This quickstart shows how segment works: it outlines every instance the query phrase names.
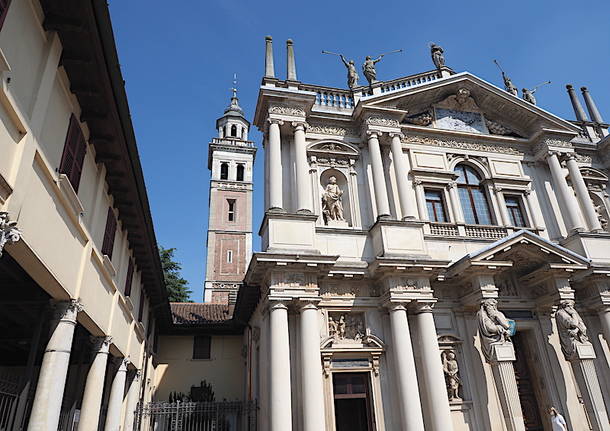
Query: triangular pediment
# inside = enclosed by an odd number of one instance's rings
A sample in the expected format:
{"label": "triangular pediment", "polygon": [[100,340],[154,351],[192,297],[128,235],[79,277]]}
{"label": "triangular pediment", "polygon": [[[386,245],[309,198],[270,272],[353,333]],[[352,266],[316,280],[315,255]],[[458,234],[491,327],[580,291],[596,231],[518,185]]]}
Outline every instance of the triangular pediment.
{"label": "triangular pediment", "polygon": [[363,98],[358,104],[356,111],[376,110],[380,109],[401,112],[402,123],[418,126],[452,130],[482,134],[488,134],[527,138],[531,137],[544,128],[571,133],[575,136],[579,130],[575,125],[537,106],[531,104],[467,72],[464,72],[418,86]]}
{"label": "triangular pediment", "polygon": [[588,268],[590,260],[570,250],[543,238],[529,231],[521,230],[490,245],[467,255],[450,265],[448,269],[448,276],[454,276],[476,268],[487,267],[491,268],[504,266],[512,268],[523,274],[531,272],[543,266],[547,266],[567,269],[571,271]]}

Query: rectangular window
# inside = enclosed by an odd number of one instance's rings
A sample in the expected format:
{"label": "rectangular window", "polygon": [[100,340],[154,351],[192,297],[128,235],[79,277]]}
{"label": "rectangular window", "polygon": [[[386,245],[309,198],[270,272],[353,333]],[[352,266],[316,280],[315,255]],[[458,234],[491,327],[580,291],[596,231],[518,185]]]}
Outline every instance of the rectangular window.
{"label": "rectangular window", "polygon": [[144,291],[142,289],[140,296],[139,302],[138,317],[138,321],[141,322],[143,321],[143,315],[145,299]]}
{"label": "rectangular window", "polygon": [[78,192],[79,185],[87,146],[78,121],[74,115],[71,115],[70,121],[67,133],[62,156],[59,169],[59,173],[64,174],[67,176],[75,192]]}
{"label": "rectangular window", "polygon": [[125,296],[129,296],[131,295],[131,291],[133,279],[133,275],[134,267],[133,261],[129,258],[129,262],[127,274],[125,286],[124,293]]}
{"label": "rectangular window", "polygon": [[193,347],[193,354],[192,359],[211,359],[211,337],[206,335],[200,336],[194,336]]}
{"label": "rectangular window", "polygon": [[506,206],[512,226],[521,227],[525,227],[526,225],[523,208],[522,209],[521,200],[519,196],[505,196],[505,200]]}
{"label": "rectangular window", "polygon": [[0,0],[0,29],[1,29],[5,20],[11,1],[12,0]]}
{"label": "rectangular window", "polygon": [[232,222],[235,221],[235,199],[229,199],[227,200],[228,204],[228,217],[227,215],[228,221]]}
{"label": "rectangular window", "polygon": [[232,250],[228,250],[227,253],[227,263],[232,263],[233,261],[233,252]]}
{"label": "rectangular window", "polygon": [[103,255],[107,255],[109,259],[112,259],[113,248],[117,225],[117,222],[114,213],[110,207],[108,210],[106,226],[103,241],[102,249],[101,251]]}
{"label": "rectangular window", "polygon": [[442,191],[434,189],[424,189],[427,209],[428,209],[428,215],[430,220],[434,222],[446,222],[448,221],[446,216],[445,205]]}

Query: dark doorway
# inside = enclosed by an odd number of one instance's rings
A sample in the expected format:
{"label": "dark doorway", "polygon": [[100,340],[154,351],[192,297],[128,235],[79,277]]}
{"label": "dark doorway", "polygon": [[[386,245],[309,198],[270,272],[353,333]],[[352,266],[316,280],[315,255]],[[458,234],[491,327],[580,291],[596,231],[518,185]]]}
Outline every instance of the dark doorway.
{"label": "dark doorway", "polygon": [[371,401],[369,377],[367,373],[334,373],[333,379],[335,415],[336,431],[373,431],[372,403]]}
{"label": "dark doorway", "polygon": [[514,366],[518,390],[526,431],[543,431],[544,427],[542,421],[540,411],[540,406],[536,391],[535,383],[537,380],[534,374],[532,364],[533,359],[527,338],[529,334],[522,332],[517,332],[512,338],[514,344],[516,359]]}

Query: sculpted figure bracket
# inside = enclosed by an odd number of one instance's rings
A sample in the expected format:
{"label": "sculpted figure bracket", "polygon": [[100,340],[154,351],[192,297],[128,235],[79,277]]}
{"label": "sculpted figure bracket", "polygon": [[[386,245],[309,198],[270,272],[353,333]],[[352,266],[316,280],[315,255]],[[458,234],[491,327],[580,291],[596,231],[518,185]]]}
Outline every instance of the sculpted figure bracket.
{"label": "sculpted figure bracket", "polygon": [[556,318],[562,350],[567,360],[571,360],[576,359],[578,354],[577,347],[580,345],[590,345],[589,339],[587,335],[587,329],[580,315],[575,309],[573,300],[564,300],[559,303],[559,308],[556,314]]}
{"label": "sculpted figure bracket", "polygon": [[481,302],[481,307],[477,314],[481,344],[484,356],[489,361],[493,361],[492,354],[493,346],[500,344],[508,344],[512,345],[510,338],[510,325],[508,320],[502,312],[497,309],[497,300],[493,299],[486,299]]}
{"label": "sculpted figure bracket", "polygon": [[22,235],[21,231],[17,227],[17,221],[10,221],[9,217],[8,212],[0,212],[0,256],[1,258],[4,247],[9,244],[12,244],[19,241]]}

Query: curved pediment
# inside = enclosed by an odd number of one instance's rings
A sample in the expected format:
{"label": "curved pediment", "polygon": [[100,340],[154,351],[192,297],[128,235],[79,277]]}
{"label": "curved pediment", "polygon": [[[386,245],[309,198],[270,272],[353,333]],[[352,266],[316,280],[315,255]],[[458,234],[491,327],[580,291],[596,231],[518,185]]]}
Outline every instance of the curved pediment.
{"label": "curved pediment", "polygon": [[335,154],[345,156],[350,156],[357,157],[359,154],[359,150],[355,147],[349,144],[342,142],[331,140],[326,140],[322,141],[315,142],[309,145],[307,151],[311,153],[331,154]]}
{"label": "curved pediment", "polygon": [[573,133],[575,137],[579,130],[575,125],[546,111],[540,107],[529,103],[469,73],[465,72],[415,87],[367,98],[357,109],[378,108],[393,109],[409,112],[403,119],[403,124],[454,130],[484,134],[492,134],[528,138],[533,136],[543,128],[548,128]]}

